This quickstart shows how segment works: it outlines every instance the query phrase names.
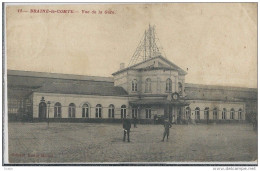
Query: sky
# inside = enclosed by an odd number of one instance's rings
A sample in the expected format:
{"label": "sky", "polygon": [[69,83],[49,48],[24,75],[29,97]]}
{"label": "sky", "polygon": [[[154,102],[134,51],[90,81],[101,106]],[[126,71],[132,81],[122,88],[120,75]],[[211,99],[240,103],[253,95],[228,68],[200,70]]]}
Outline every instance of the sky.
{"label": "sky", "polygon": [[[257,3],[184,3],[128,4],[100,4],[34,5],[24,5],[20,6],[12,5],[6,7],[6,47],[7,69],[84,75],[99,76],[112,76],[111,74],[119,70],[120,62],[127,66],[149,24],[155,25],[155,29],[166,58],[188,72],[186,79],[187,83],[230,86],[257,88]],[[41,9],[58,10],[73,10],[75,13],[34,13]],[[106,10],[111,12],[114,14],[105,14]],[[82,10],[91,12],[82,14]],[[28,12],[18,12],[21,9]],[[96,14],[91,13],[96,10]]]}

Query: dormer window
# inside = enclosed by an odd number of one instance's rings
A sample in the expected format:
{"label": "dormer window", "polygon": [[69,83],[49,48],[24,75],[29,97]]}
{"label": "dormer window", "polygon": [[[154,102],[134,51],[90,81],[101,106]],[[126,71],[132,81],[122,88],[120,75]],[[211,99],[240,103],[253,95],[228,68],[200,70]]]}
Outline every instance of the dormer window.
{"label": "dormer window", "polygon": [[147,78],[145,82],[145,92],[151,92],[151,79],[149,78]]}
{"label": "dormer window", "polygon": [[136,92],[137,90],[137,80],[135,78],[132,82],[132,91]]}
{"label": "dormer window", "polygon": [[172,92],[172,81],[169,77],[166,81],[166,92]]}

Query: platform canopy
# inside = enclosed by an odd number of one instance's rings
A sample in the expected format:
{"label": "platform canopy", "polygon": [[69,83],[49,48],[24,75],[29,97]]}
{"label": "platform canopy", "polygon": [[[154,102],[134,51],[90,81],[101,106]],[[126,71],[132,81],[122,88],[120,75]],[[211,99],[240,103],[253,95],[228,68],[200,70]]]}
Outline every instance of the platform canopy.
{"label": "platform canopy", "polygon": [[132,105],[169,105],[184,106],[189,106],[187,105],[191,104],[183,100],[177,100],[173,101],[164,99],[140,99],[142,100],[131,101],[129,102],[131,106]]}

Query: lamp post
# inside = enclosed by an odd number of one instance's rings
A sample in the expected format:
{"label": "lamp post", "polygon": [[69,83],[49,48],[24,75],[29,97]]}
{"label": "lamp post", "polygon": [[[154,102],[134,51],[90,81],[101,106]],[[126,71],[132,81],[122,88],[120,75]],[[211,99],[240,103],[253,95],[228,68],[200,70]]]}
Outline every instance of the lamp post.
{"label": "lamp post", "polygon": [[48,119],[47,117],[48,127],[49,125],[49,114],[50,106],[51,102],[49,101],[47,102],[48,106]]}

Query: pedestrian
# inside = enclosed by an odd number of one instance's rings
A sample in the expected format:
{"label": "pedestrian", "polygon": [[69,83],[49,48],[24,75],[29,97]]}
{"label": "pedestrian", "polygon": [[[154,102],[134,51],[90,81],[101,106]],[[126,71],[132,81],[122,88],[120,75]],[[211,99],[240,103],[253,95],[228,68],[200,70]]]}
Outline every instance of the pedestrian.
{"label": "pedestrian", "polygon": [[124,133],[123,141],[125,141],[126,137],[126,133],[127,134],[128,142],[130,142],[130,134],[131,124],[130,120],[125,118],[123,121],[123,125]]}
{"label": "pedestrian", "polygon": [[167,117],[164,122],[164,129],[163,140],[161,141],[164,141],[165,137],[166,136],[167,136],[167,140],[168,140],[169,134],[169,130],[172,126]]}

